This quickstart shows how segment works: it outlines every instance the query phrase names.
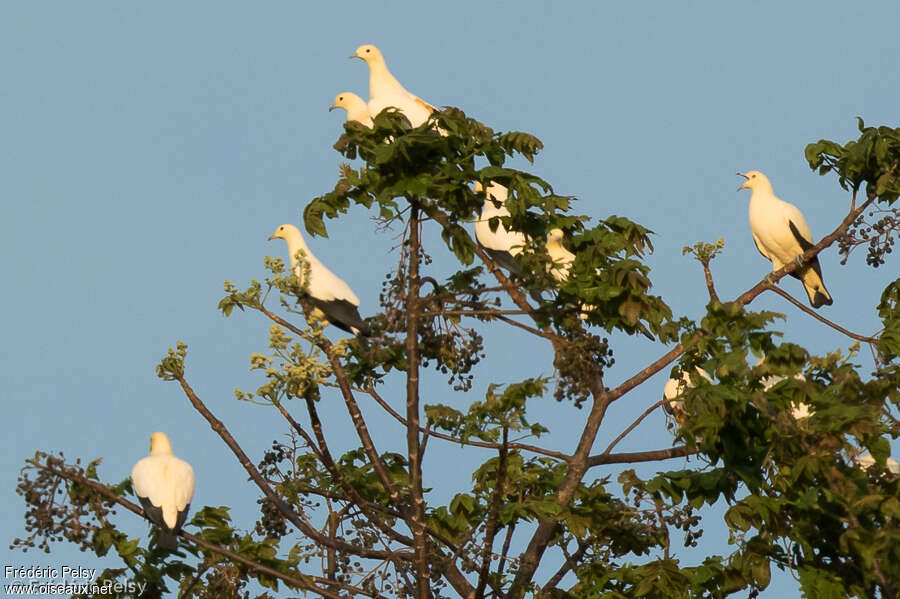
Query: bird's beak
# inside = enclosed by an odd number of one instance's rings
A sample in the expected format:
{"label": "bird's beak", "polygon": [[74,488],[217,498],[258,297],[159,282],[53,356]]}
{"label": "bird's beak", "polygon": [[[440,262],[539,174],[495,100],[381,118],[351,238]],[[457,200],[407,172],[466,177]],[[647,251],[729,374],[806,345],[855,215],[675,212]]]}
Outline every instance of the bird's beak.
{"label": "bird's beak", "polygon": [[329,112],[334,110],[334,109],[338,107],[335,105],[331,105],[329,109]]}
{"label": "bird's beak", "polygon": [[347,57],[351,59],[354,58],[362,58],[357,55],[359,54],[354,53]]}
{"label": "bird's beak", "polygon": [[736,190],[739,191],[748,187],[749,179],[745,174],[738,172],[737,175],[743,177],[747,180]]}
{"label": "bird's beak", "polygon": [[276,238],[274,233],[273,235],[269,236],[268,239],[270,241]]}

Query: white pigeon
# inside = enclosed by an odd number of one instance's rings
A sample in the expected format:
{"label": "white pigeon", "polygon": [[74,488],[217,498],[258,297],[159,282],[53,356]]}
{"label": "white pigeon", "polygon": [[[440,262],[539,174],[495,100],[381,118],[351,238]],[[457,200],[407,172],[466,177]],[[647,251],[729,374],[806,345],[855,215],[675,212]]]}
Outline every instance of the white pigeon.
{"label": "white pigeon", "polygon": [[557,227],[549,231],[546,246],[546,250],[554,265],[550,267],[550,272],[555,279],[560,282],[567,280],[571,269],[571,266],[575,259],[575,255],[564,247],[562,243],[564,235],[563,231]]}
{"label": "white pigeon", "polygon": [[[508,188],[492,182],[488,186],[486,196],[479,218],[474,225],[476,239],[479,244],[498,265],[515,274],[521,274],[521,265],[513,258],[522,252],[526,242],[525,234],[519,232],[506,230],[502,222],[502,218],[511,216],[504,204],[508,196]],[[474,190],[477,194],[485,190],[481,183],[475,182]],[[490,221],[493,217],[501,221],[497,223],[496,229],[492,231]],[[494,203],[499,201],[499,207]]]}
{"label": "white pigeon", "polygon": [[173,550],[177,547],[176,535],[186,520],[194,490],[194,474],[190,464],[174,456],[169,439],[164,433],[156,432],[150,436],[150,455],[138,461],[133,468],[131,477],[133,488],[147,516],[159,529],[157,540],[160,547]]}
{"label": "white pigeon", "polygon": [[[679,425],[683,424],[687,417],[687,413],[685,409],[683,400],[678,399],[687,388],[692,388],[696,385],[688,371],[683,371],[680,380],[669,378],[664,385],[663,398],[667,401],[662,404],[664,410],[668,415],[672,416]],[[700,376],[709,382],[713,383],[712,379],[706,371],[698,366],[695,366],[695,372]]]}
{"label": "white pigeon", "polygon": [[329,111],[339,108],[346,110],[348,122],[354,121],[370,128],[374,125],[368,110],[366,102],[356,94],[352,92],[342,92],[337,94]]}
{"label": "white pigeon", "polygon": [[347,283],[338,277],[323,265],[311,252],[298,228],[290,224],[283,224],[270,236],[269,240],[279,238],[287,242],[291,266],[302,283],[304,274],[297,257],[299,250],[303,251],[304,259],[309,266],[309,280],[305,282],[307,286],[308,297],[312,305],[323,313],[328,321],[343,330],[360,337],[360,341],[365,344],[364,337],[371,336],[371,331],[358,312],[359,300]]}
{"label": "white pigeon", "polygon": [[349,58],[359,58],[365,61],[370,71],[368,113],[373,118],[386,108],[393,107],[399,110],[409,121],[413,127],[418,127],[427,121],[430,115],[435,111],[434,107],[407,91],[390,72],[380,51],[373,44],[361,45]]}
{"label": "white pigeon", "polygon": [[[758,171],[750,171],[745,174],[737,173],[748,180],[738,189],[750,189],[749,219],[752,237],[760,253],[772,262],[773,271],[780,269],[814,245],[813,236],[801,212],[792,204],[782,201],[774,195],[771,184],[765,175]],[[802,281],[808,295],[810,303],[814,308],[833,304],[832,299],[825,287],[818,258],[814,257],[810,262],[790,275]]]}
{"label": "white pigeon", "polygon": [[[864,455],[854,458],[855,463],[864,470],[867,470],[875,464],[875,459],[871,454],[867,453]],[[900,462],[891,458],[887,458],[886,463],[886,467],[889,472],[894,475],[900,475]]]}
{"label": "white pigeon", "polygon": [[[498,222],[496,229],[492,231],[490,222],[492,218],[500,219],[511,216],[504,204],[508,197],[508,190],[505,186],[492,182],[488,186],[485,200],[480,214],[474,225],[476,239],[479,244],[497,265],[516,275],[521,275],[522,266],[513,258],[522,252],[527,239],[523,233],[515,231],[507,231],[502,222]],[[539,290],[529,290],[529,294],[534,301],[539,302],[543,301]],[[474,192],[479,193],[484,191],[484,187],[477,181],[474,185]],[[495,202],[501,203],[498,208]]]}
{"label": "white pigeon", "polygon": [[[549,268],[550,273],[558,282],[562,282],[568,279],[571,269],[576,257],[573,253],[566,249],[563,244],[564,232],[558,228],[554,228],[549,231],[545,247],[550,258],[553,263]],[[579,318],[583,320],[587,319],[588,313],[595,309],[594,305],[581,304]]]}

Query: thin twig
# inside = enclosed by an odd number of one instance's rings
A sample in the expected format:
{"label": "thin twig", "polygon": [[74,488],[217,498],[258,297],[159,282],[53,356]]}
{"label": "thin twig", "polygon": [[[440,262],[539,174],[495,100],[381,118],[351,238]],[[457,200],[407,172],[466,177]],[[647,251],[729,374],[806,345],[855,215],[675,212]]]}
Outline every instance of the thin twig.
{"label": "thin twig", "polygon": [[[349,496],[350,500],[360,508],[370,522],[393,540],[408,546],[412,546],[412,539],[396,532],[393,528],[388,526],[373,512],[377,510],[386,512],[397,518],[399,514],[394,513],[379,505],[365,500],[349,482],[345,479],[332,458],[325,439],[314,401],[306,397],[306,403],[314,433],[319,443],[322,463],[341,487]],[[288,419],[293,423],[293,418]]]}
{"label": "thin twig", "polygon": [[709,262],[705,262],[702,264],[704,273],[705,280],[709,295],[711,301],[717,303],[720,301],[715,289],[714,283],[709,266]]}
{"label": "thin twig", "polygon": [[802,311],[810,315],[830,327],[853,339],[870,344],[876,344],[878,340],[874,337],[868,337],[857,334],[850,331],[825,318],[812,309],[806,306],[782,289],[774,284],[769,284],[767,288],[788,300],[791,303]]}
{"label": "thin twig", "polygon": [[668,399],[664,398],[663,399],[655,403],[648,408],[628,427],[615,439],[610,444],[601,455],[608,455],[615,446],[647,417],[651,413],[658,408],[669,401]]}
{"label": "thin twig", "polygon": [[281,514],[306,536],[320,544],[327,546],[333,546],[337,549],[356,555],[378,559],[396,558],[401,559],[409,559],[411,555],[401,552],[385,552],[357,547],[343,541],[332,542],[304,521],[279,495],[275,493],[250,460],[222,422],[212,414],[190,386],[183,375],[178,375],[174,378],[180,383],[185,394],[196,410],[207,420],[211,427],[232,451],[254,482]]}
{"label": "thin twig", "polygon": [[588,544],[583,542],[579,541],[577,551],[568,557],[558,570],[541,589],[539,596],[546,596],[551,590],[557,586],[562,579],[571,569],[575,567],[585,554],[588,548]]}
{"label": "thin twig", "polygon": [[[460,444],[490,449],[500,449],[503,444],[490,442],[471,440],[465,440],[443,433],[431,430],[430,435],[436,438]],[[519,449],[565,461],[571,460],[571,456],[563,453],[527,444],[513,442],[508,444],[509,449]],[[371,384],[364,392],[371,396],[385,411],[404,426],[408,426],[405,418],[390,406],[387,401],[382,398]],[[420,426],[420,431],[424,433],[425,429]]]}
{"label": "thin twig", "polygon": [[[400,496],[375,447],[352,392],[352,389],[341,364],[338,358],[332,350],[333,346],[326,338],[319,338],[315,344],[326,354],[353,423],[367,456],[382,484],[388,492],[391,499],[395,506],[402,512],[405,508],[400,503]],[[278,324],[299,335],[303,336],[303,332],[282,318],[268,310],[263,305],[258,309],[269,318]],[[304,303],[304,310],[309,309]]]}
{"label": "thin twig", "polygon": [[503,572],[505,565],[508,560],[507,556],[509,551],[515,528],[515,523],[512,523],[507,526],[507,530],[502,548],[499,562],[497,575],[498,579],[502,579]]}

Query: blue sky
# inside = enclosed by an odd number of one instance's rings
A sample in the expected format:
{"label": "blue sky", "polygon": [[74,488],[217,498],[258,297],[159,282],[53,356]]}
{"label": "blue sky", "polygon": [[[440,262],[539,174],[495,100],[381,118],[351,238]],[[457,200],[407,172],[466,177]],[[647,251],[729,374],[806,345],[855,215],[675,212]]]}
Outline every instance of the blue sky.
{"label": "blue sky", "polygon": [[[273,411],[233,400],[234,387],[251,390],[263,382],[248,370],[248,355],[266,348],[268,324],[252,314],[224,319],[215,309],[225,279],[242,286],[264,276],[263,256],[285,256],[284,244],[266,239],[281,222],[296,222],[307,201],[333,188],[342,159],[331,147],[341,132],[342,113],[327,110],[336,93],[351,90],[367,98],[367,68],[346,58],[360,43],[376,43],[394,74],[408,89],[435,105],[454,105],[497,130],[528,130],[546,144],[533,169],[560,192],[580,198],[574,210],[595,218],[622,214],[654,230],[656,251],[649,259],[654,287],[680,315],[701,316],[706,299],[700,268],[680,252],[683,245],[724,237],[727,247],[712,267],[721,297],[732,298],[758,281],[770,268],[752,245],[747,220],[748,192],[737,193],[736,171],[763,170],[780,197],[800,207],[816,237],[832,230],[846,211],[849,199],[833,180],[810,172],[802,155],[805,144],[823,138],[844,141],[857,137],[855,116],[874,124],[898,126],[900,40],[894,31],[900,12],[898,3],[545,3],[533,2],[375,3],[53,3],[9,1],[0,4],[0,193],[0,275],[5,282],[1,368],[7,433],[2,438],[2,546],[23,533],[23,502],[13,491],[18,468],[36,450],[61,450],[70,458],[104,457],[101,475],[117,483],[146,452],[151,431],[167,431],[177,454],[192,462],[198,477],[194,506],[229,504],[239,524],[251,527],[257,495],[239,466],[174,385],[157,381],[153,366],[178,339],[189,343],[188,377],[200,395],[255,458],[287,429]],[[365,315],[373,313],[396,233],[376,233],[367,213],[356,209],[344,220],[329,223],[330,238],[310,240],[312,251],[353,286]],[[836,302],[822,314],[861,334],[878,330],[873,308],[897,265],[870,270],[859,253],[843,268],[833,248],[820,257],[827,285]],[[440,378],[429,382],[429,399],[463,406],[479,397],[485,385],[552,371],[546,349],[509,330],[487,332],[489,359],[477,372],[481,384],[469,396],[453,396]],[[786,313],[785,337],[821,354],[850,344],[774,296],[764,296],[751,306]],[[659,375],[615,405],[597,440],[602,447],[659,396],[665,376]],[[643,340],[615,339],[616,363],[609,382],[622,381],[665,350]],[[458,449],[435,444],[426,471],[465,485],[469,477]],[[565,451],[578,411],[549,399],[536,407]],[[3,564],[74,563],[91,567],[99,561],[62,545],[49,556],[6,551]],[[661,417],[653,417],[619,447],[624,450],[657,449],[672,444]],[[334,445],[353,434],[336,396],[322,407]],[[782,574],[762,598],[796,594],[796,583]],[[397,436],[390,422],[371,415],[386,451]],[[728,551],[712,520],[703,551]],[[435,237],[430,246],[443,272],[452,265]],[[128,530],[146,537],[146,526],[126,515]],[[804,300],[799,282],[785,279],[782,287]]]}

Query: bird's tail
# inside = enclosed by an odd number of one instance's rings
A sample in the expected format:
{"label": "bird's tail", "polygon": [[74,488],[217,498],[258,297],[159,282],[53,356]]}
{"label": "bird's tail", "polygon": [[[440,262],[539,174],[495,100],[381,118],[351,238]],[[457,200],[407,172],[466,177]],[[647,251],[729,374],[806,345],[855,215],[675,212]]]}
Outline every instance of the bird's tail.
{"label": "bird's tail", "polygon": [[169,550],[175,550],[177,547],[177,537],[175,532],[165,527],[157,527],[157,544],[162,548]]}
{"label": "bird's tail", "polygon": [[833,301],[824,284],[821,274],[821,270],[817,262],[804,270],[801,276],[802,281],[809,298],[810,303],[814,308],[818,308],[824,305],[832,305]]}

